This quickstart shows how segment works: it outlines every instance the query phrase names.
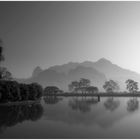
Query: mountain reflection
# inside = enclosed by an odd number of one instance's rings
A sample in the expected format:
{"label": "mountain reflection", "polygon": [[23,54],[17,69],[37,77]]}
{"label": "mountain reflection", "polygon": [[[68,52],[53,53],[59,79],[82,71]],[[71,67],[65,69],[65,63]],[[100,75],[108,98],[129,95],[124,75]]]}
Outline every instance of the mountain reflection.
{"label": "mountain reflection", "polygon": [[69,105],[72,109],[77,111],[78,110],[83,113],[86,113],[91,111],[91,105],[96,104],[101,100],[98,98],[88,98],[84,97],[86,98],[82,97],[84,98],[71,98],[73,99],[69,101]]}
{"label": "mountain reflection", "polygon": [[127,111],[132,112],[138,110],[139,106],[139,102],[137,98],[138,97],[133,97],[132,99],[128,100],[127,105]]}
{"label": "mountain reflection", "polygon": [[43,99],[46,105],[47,104],[57,104],[60,100],[61,102],[63,98],[55,96],[44,96]]}
{"label": "mountain reflection", "polygon": [[109,97],[104,103],[105,108],[108,110],[112,111],[116,110],[119,106],[120,105],[120,101],[119,100],[115,100],[113,97]]}
{"label": "mountain reflection", "polygon": [[35,104],[18,105],[6,106],[8,105],[2,106],[0,106],[0,131],[4,131],[3,129],[7,128],[5,127],[10,127],[14,126],[19,123],[21,123],[27,120],[32,121],[36,121],[40,119],[42,117],[43,113],[43,109],[42,105],[38,103],[33,103]]}

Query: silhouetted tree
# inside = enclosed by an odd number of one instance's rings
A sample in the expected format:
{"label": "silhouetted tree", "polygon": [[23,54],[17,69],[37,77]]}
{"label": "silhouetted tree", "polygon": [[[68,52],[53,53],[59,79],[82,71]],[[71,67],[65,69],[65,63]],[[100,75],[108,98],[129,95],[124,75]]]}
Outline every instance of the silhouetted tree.
{"label": "silhouetted tree", "polygon": [[36,90],[36,99],[40,99],[43,95],[43,90],[42,86],[37,83],[33,83],[34,86]]}
{"label": "silhouetted tree", "polygon": [[80,89],[82,87],[89,87],[91,82],[90,81],[89,79],[81,78],[79,82]]}
{"label": "silhouetted tree", "polygon": [[41,98],[43,94],[43,90],[41,86],[42,85],[40,85],[36,83],[33,83],[28,85],[29,93],[29,100],[36,100]]}
{"label": "silhouetted tree", "polygon": [[[12,78],[12,74],[7,70],[8,69],[0,66],[0,80],[11,80]],[[4,61],[3,48],[2,44],[2,40],[0,38],[0,65],[2,61]]]}
{"label": "silhouetted tree", "polygon": [[[3,49],[2,44],[2,40],[0,38],[0,65],[3,60],[4,62]],[[2,74],[0,70],[0,79],[2,79]]]}
{"label": "silhouetted tree", "polygon": [[130,93],[134,93],[138,91],[138,83],[131,79],[127,79],[129,80],[126,80],[125,84],[126,82],[126,88]]}
{"label": "silhouetted tree", "polygon": [[18,83],[15,81],[0,80],[0,102],[16,101],[20,100],[20,91]]}
{"label": "silhouetted tree", "polygon": [[93,86],[89,86],[88,88],[87,86],[87,92],[90,93],[98,93],[99,92],[98,88]]}
{"label": "silhouetted tree", "polygon": [[0,38],[0,62],[3,61],[4,61],[3,50],[2,44],[2,40]]}
{"label": "silhouetted tree", "polygon": [[0,80],[0,102],[8,102],[8,101],[10,97],[9,92],[9,87],[8,89],[9,84],[8,86],[7,81]]}
{"label": "silhouetted tree", "polygon": [[62,92],[58,87],[54,86],[49,86],[45,88],[44,91],[44,95],[50,95],[48,94],[52,95],[50,94],[54,95],[58,93]]}
{"label": "silhouetted tree", "polygon": [[[19,84],[15,81],[5,81],[5,83],[7,87],[6,86],[7,90],[9,96],[8,101],[17,101],[21,100],[20,91]],[[3,94],[5,94],[4,92]]]}
{"label": "silhouetted tree", "polygon": [[69,86],[69,91],[74,92],[78,92],[85,93],[86,92],[86,88],[90,86],[90,80],[88,79],[82,78],[78,81],[72,81],[71,84],[67,85]]}
{"label": "silhouetted tree", "polygon": [[0,67],[0,75],[2,80],[12,80],[12,74],[7,70],[8,69],[4,67]]}
{"label": "silhouetted tree", "polygon": [[80,85],[78,81],[72,81],[70,85],[69,83],[69,91],[75,92],[75,88],[76,89],[80,87]]}
{"label": "silhouetted tree", "polygon": [[118,91],[119,90],[119,86],[115,81],[111,80],[107,81],[106,81],[104,85],[103,84],[103,88],[107,91],[106,92],[112,93],[110,92]]}
{"label": "silhouetted tree", "polygon": [[27,100],[29,100],[29,94],[30,94],[29,90],[29,86],[26,84],[20,83],[19,85],[20,89],[20,93],[21,99],[22,101]]}

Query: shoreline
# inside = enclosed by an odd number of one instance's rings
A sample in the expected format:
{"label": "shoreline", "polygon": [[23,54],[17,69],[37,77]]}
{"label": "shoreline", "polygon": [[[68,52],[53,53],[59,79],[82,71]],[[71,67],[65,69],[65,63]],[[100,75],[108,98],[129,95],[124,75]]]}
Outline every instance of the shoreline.
{"label": "shoreline", "polygon": [[40,103],[41,100],[37,100],[33,101],[31,100],[27,100],[29,101],[20,101],[12,102],[0,103],[0,106],[5,106],[18,105],[23,105],[27,104]]}
{"label": "shoreline", "polygon": [[66,93],[53,94],[43,95],[46,96],[67,96],[65,97],[70,96],[92,96],[90,97],[94,96],[105,97],[111,96],[116,97],[140,97],[140,92],[134,93],[122,93],[124,92],[120,93],[121,92],[117,93],[118,92],[112,93],[103,93],[105,92],[97,93],[86,93],[88,94],[84,93],[83,94],[81,93],[74,93],[64,92]]}

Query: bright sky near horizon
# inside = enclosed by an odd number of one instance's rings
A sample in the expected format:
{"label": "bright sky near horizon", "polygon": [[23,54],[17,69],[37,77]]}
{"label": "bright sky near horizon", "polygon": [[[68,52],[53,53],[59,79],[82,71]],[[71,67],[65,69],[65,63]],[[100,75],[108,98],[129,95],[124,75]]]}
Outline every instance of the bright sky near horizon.
{"label": "bright sky near horizon", "polygon": [[76,62],[80,62],[88,60],[91,61],[95,61],[103,57],[104,57],[116,64],[120,66],[140,73],[140,5],[140,1],[130,2],[106,2],[108,1],[100,2],[93,1],[91,2],[23,2],[25,1],[17,2],[4,2],[0,1],[0,38],[2,38],[4,43],[4,48],[5,62],[3,63],[12,73],[14,77],[23,78],[29,77],[36,66],[40,66],[44,69],[49,67],[53,65],[62,64],[66,63],[70,61]]}

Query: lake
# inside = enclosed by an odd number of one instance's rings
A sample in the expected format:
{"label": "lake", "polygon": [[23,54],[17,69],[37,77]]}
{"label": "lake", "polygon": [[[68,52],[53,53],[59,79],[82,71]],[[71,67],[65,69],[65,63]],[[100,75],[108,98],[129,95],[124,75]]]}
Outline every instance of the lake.
{"label": "lake", "polygon": [[139,106],[140,98],[134,97],[103,97],[99,98],[95,97],[45,97],[41,99],[41,104],[36,103],[24,105],[0,106],[0,138],[33,138],[33,139],[38,138],[80,138],[78,139],[87,138],[140,138],[140,110]]}

